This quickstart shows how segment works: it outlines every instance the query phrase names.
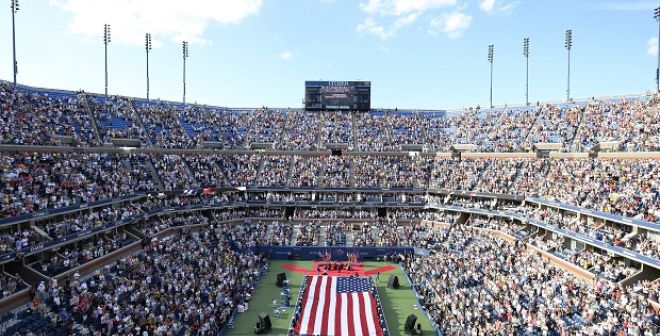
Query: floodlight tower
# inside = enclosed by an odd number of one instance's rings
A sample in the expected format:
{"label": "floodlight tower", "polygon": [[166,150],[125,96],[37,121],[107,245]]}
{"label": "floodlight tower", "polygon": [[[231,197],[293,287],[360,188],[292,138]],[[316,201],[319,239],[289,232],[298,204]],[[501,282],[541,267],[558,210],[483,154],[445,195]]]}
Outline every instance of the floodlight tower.
{"label": "floodlight tower", "polygon": [[658,66],[656,70],[656,76],[657,92],[660,93],[660,7],[659,7],[654,10],[654,17],[658,23]]}
{"label": "floodlight tower", "polygon": [[567,50],[568,61],[567,64],[567,88],[566,92],[567,96],[566,101],[569,102],[570,100],[570,62],[571,58],[570,58],[573,41],[572,43],[572,30],[568,29],[570,30],[566,30],[565,37],[565,47]]}
{"label": "floodlight tower", "polygon": [[15,23],[15,14],[18,12],[19,8],[19,4],[18,0],[11,0],[12,22],[12,33],[13,55],[13,79],[14,87],[16,87],[17,83],[17,74],[18,70],[16,56],[16,46]]}
{"label": "floodlight tower", "polygon": [[488,48],[488,60],[490,64],[490,108],[493,108],[493,72],[494,52],[494,45],[489,45]]}
{"label": "floodlight tower", "polygon": [[151,34],[146,32],[145,36],[145,40],[146,60],[146,98],[148,102],[149,100],[150,83],[149,80],[149,56],[150,52],[152,49],[152,41]]}
{"label": "floodlight tower", "polygon": [[529,38],[524,38],[523,45],[523,54],[526,60],[526,75],[525,96],[525,105],[529,105],[529,96],[528,92],[529,84]]}
{"label": "floodlight tower", "polygon": [[189,45],[187,41],[183,41],[182,47],[183,57],[183,102],[185,105],[186,99],[186,61],[189,56],[189,49],[188,47]]}
{"label": "floodlight tower", "polygon": [[108,45],[111,41],[111,37],[110,24],[104,24],[104,39],[103,37],[105,56],[105,94],[107,97],[108,93]]}

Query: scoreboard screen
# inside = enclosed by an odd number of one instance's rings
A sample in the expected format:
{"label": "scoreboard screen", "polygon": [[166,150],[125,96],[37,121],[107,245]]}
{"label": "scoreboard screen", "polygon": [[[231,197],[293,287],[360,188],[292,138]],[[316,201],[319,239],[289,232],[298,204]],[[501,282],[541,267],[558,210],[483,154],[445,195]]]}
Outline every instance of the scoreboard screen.
{"label": "scoreboard screen", "polygon": [[367,81],[305,81],[305,109],[309,111],[370,111],[371,82]]}

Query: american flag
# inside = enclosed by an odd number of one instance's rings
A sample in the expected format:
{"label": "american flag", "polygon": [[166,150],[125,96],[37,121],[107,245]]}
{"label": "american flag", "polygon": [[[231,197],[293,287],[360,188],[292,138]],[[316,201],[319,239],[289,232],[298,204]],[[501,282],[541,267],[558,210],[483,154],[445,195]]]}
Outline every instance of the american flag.
{"label": "american flag", "polygon": [[301,312],[300,317],[294,330],[296,335],[333,336],[364,336],[369,335],[382,336],[383,332],[378,314],[378,304],[372,292],[374,286],[371,278],[366,277],[309,276],[306,281],[306,286],[301,303]]}

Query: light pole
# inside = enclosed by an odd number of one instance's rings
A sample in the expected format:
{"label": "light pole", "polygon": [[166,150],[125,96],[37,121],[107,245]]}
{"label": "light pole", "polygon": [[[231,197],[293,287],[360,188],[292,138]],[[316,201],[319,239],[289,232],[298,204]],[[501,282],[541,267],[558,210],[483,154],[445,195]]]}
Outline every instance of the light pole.
{"label": "light pole", "polygon": [[145,39],[146,61],[146,97],[148,102],[149,100],[149,93],[150,89],[149,76],[149,54],[152,49],[152,43],[151,34],[146,32]]}
{"label": "light pole", "polygon": [[488,60],[490,64],[490,108],[493,108],[493,71],[494,51],[494,45],[489,45],[488,48]]}
{"label": "light pole", "polygon": [[656,70],[656,76],[657,92],[660,93],[660,7],[659,7],[654,10],[654,17],[658,23],[658,66]]}
{"label": "light pole", "polygon": [[529,106],[529,96],[528,92],[529,84],[529,38],[524,38],[523,45],[523,54],[526,60],[526,75],[525,96],[525,104]]}
{"label": "light pole", "polygon": [[567,88],[566,92],[567,96],[566,101],[569,102],[570,100],[570,62],[571,58],[570,58],[572,46],[572,30],[568,29],[570,30],[566,30],[565,37],[565,47],[567,50],[568,61],[567,64]]}
{"label": "light pole", "polygon": [[183,53],[183,102],[185,105],[186,99],[186,61],[189,56],[189,52],[188,43],[187,41],[183,41],[182,49]]}
{"label": "light pole", "polygon": [[13,79],[14,87],[16,87],[17,83],[17,75],[18,69],[16,57],[16,47],[15,24],[15,14],[18,12],[19,8],[19,4],[18,0],[11,0],[12,20],[12,32],[13,54]]}
{"label": "light pole", "polygon": [[103,42],[104,40],[105,62],[105,94],[107,97],[108,93],[108,45],[111,41],[111,39],[110,24],[104,24],[104,37]]}

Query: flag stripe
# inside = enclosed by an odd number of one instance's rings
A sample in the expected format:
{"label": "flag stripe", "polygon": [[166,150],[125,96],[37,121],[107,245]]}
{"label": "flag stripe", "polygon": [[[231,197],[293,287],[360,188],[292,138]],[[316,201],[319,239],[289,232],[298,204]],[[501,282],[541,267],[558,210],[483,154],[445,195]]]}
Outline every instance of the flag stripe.
{"label": "flag stripe", "polygon": [[323,319],[328,319],[325,323],[321,323],[321,335],[328,335],[328,328],[331,323],[334,323],[329,320],[329,314],[331,301],[335,301],[335,295],[333,295],[335,289],[336,277],[329,277],[326,293],[326,299],[325,304],[323,307],[323,314],[321,315]]}
{"label": "flag stripe", "polygon": [[353,305],[352,311],[353,323],[353,329],[355,333],[355,335],[364,335],[363,333],[360,315],[360,303],[358,297],[358,293],[353,292],[352,294],[351,292],[351,301]]}
{"label": "flag stripe", "polygon": [[[308,277],[306,281],[306,288],[304,292],[302,301],[301,301],[303,305],[302,307],[303,315],[304,316],[305,311],[309,310],[307,309],[308,305],[306,304],[309,297],[310,290],[309,289],[314,279],[313,277]],[[302,332],[302,323],[303,319],[301,315],[300,321],[298,323],[297,328],[299,328],[299,331]],[[310,308],[311,310],[311,305]]]}
{"label": "flag stripe", "polygon": [[304,313],[302,317],[302,322],[300,333],[305,335],[308,331],[308,327],[310,320],[311,311],[315,310],[313,303],[314,299],[314,295],[316,294],[318,285],[320,284],[317,277],[312,277],[311,283],[308,289],[309,294],[307,300],[305,304],[305,309]]}
{"label": "flag stripe", "polygon": [[366,308],[361,312],[366,315],[364,319],[366,323],[369,335],[376,335],[375,320],[374,322],[373,308],[370,296],[368,292],[363,292],[361,296],[362,297],[362,301]]}
{"label": "flag stripe", "polygon": [[319,300],[319,296],[321,295],[322,278],[317,277],[317,285],[315,286],[313,299],[310,304],[311,304],[311,310],[308,317],[308,321],[309,325],[307,325],[306,332],[311,334],[313,331],[313,327],[315,323],[315,319],[318,309],[317,305]]}
{"label": "flag stripe", "polygon": [[360,321],[362,334],[367,335],[372,335],[371,331],[368,329],[367,318],[365,303],[363,294],[366,292],[362,292],[360,293],[355,293],[357,300],[358,301],[361,308],[363,308],[358,311],[360,317]]}
{"label": "flag stripe", "polygon": [[315,336],[321,333],[321,329],[323,324],[322,321],[324,317],[322,313],[326,303],[326,299],[328,295],[327,290],[329,289],[328,282],[329,276],[323,276],[321,282],[320,290],[318,299],[314,315],[316,317],[312,320],[314,321],[313,328],[310,328]]}
{"label": "flag stripe", "polygon": [[346,336],[350,335],[349,330],[352,331],[352,326],[350,326],[349,317],[352,314],[349,314],[349,306],[350,304],[349,299],[350,295],[347,293],[341,293],[342,301],[342,309],[341,313],[342,317],[341,330],[341,334],[342,336]]}
{"label": "flag stripe", "polygon": [[336,295],[337,299],[337,306],[336,304],[337,310],[335,314],[335,315],[340,317],[335,320],[335,327],[334,325],[335,334],[339,336],[342,335],[342,327],[343,323],[340,322],[344,321],[343,319],[343,311],[345,310],[343,305],[344,305],[343,297],[340,293],[339,295]]}

